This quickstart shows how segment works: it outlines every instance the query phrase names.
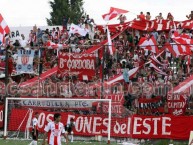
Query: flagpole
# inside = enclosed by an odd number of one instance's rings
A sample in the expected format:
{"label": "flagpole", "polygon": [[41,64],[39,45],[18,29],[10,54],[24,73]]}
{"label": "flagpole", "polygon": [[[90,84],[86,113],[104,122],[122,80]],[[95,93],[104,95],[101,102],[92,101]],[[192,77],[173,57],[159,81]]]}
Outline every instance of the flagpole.
{"label": "flagpole", "polygon": [[[8,73],[8,58],[9,60],[8,55],[8,50],[10,47],[10,46],[6,44],[5,48],[6,54],[5,59],[6,63],[5,68],[5,91],[4,104],[6,104],[7,99],[6,99],[8,96],[7,90],[7,86],[9,81],[8,78],[9,78]],[[3,115],[3,120],[5,125],[5,113]],[[5,110],[6,108],[5,106],[4,108],[4,112],[5,112],[7,111]],[[3,137],[6,138],[6,136]],[[5,126],[4,127],[5,129]]]}
{"label": "flagpole", "polygon": [[132,41],[133,45],[131,46],[135,47],[134,38],[135,40],[134,29],[132,27]]}
{"label": "flagpole", "polygon": [[[172,71],[174,76],[174,59],[172,53],[170,51],[171,55],[172,60],[171,58],[172,64]],[[171,65],[171,62],[169,62],[169,65]],[[172,47],[173,50],[173,44],[171,45]]]}
{"label": "flagpole", "polygon": [[[70,66],[69,68],[69,92],[68,92],[70,95],[70,88],[71,90],[70,85]],[[71,61],[71,57],[70,54],[71,56],[70,48],[69,46],[69,61]]]}
{"label": "flagpole", "polygon": [[37,98],[39,97],[40,83],[40,70],[41,56],[41,48],[39,46],[39,54],[38,52],[39,57],[38,68],[38,85]]}
{"label": "flagpole", "polygon": [[[102,64],[102,77],[101,84],[102,82],[101,89],[101,99],[105,98],[104,97],[104,73],[105,59],[106,49],[106,45],[102,46],[104,47],[102,51],[103,53],[103,57],[102,61],[103,59]],[[103,104],[101,101],[101,114],[103,111]],[[106,28],[107,32],[107,38],[108,36],[108,29],[107,31],[108,27],[109,26],[107,26],[109,22],[109,20],[106,25],[107,29]],[[109,44],[108,45],[109,47]]]}

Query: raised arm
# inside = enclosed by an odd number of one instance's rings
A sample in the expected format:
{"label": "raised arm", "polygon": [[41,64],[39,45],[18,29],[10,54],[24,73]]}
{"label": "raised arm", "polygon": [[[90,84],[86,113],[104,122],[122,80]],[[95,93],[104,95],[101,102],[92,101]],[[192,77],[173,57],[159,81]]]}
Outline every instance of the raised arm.
{"label": "raised arm", "polygon": [[190,19],[190,16],[188,15],[185,16],[189,19]]}

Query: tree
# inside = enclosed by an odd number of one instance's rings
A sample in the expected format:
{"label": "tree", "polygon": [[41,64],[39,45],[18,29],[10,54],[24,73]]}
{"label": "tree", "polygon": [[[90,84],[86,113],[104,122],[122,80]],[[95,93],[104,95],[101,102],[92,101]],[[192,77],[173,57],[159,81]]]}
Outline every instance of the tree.
{"label": "tree", "polygon": [[69,19],[70,17],[70,21],[74,23],[77,23],[79,19],[83,16],[84,12],[83,5],[83,0],[56,0],[52,1],[49,1],[50,6],[52,10],[50,13],[51,17],[50,19],[46,18],[47,20],[47,24],[51,26],[52,25],[62,25],[64,17]]}

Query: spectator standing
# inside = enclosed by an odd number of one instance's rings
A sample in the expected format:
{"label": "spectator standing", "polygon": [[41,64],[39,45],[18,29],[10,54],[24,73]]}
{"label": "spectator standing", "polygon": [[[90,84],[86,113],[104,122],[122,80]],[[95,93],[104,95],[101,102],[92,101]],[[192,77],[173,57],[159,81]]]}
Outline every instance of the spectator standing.
{"label": "spectator standing", "polygon": [[44,31],[42,37],[42,41],[44,45],[48,40],[49,36],[49,35],[47,31]]}
{"label": "spectator standing", "polygon": [[148,22],[151,18],[150,12],[147,12],[145,17],[147,21],[148,19]]}
{"label": "spectator standing", "polygon": [[157,20],[163,20],[163,18],[162,13],[159,13],[159,15],[155,17]]}
{"label": "spectator standing", "polygon": [[156,29],[154,29],[151,34],[152,36],[153,34],[153,36],[157,42],[158,38],[158,31],[157,33]]}
{"label": "spectator standing", "polygon": [[126,20],[126,16],[121,14],[118,18],[118,19],[120,22],[120,24],[123,24]]}
{"label": "spectator standing", "polygon": [[141,20],[145,20],[145,16],[142,11],[141,13],[140,11],[140,15],[137,16],[137,18]]}
{"label": "spectator standing", "polygon": [[190,20],[193,20],[193,11],[190,11],[192,12],[188,15],[185,16]]}
{"label": "spectator standing", "polygon": [[173,15],[169,12],[167,16],[167,20],[173,21],[174,19]]}

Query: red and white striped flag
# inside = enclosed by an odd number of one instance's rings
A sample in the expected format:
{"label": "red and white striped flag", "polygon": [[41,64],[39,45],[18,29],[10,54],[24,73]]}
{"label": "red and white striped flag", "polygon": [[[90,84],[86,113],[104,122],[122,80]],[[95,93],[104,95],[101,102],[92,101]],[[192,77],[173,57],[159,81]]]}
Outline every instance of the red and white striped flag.
{"label": "red and white striped flag", "polygon": [[151,62],[149,67],[155,68],[154,69],[156,73],[157,72],[159,74],[164,75],[168,75],[160,69],[152,63]]}
{"label": "red and white striped flag", "polygon": [[126,13],[129,12],[129,11],[117,8],[111,7],[109,13],[102,15],[103,19],[106,21],[108,21],[116,17],[120,14]]}
{"label": "red and white striped flag", "polygon": [[162,66],[165,66],[166,64],[161,63],[154,55],[152,56],[150,56],[150,60],[154,63],[158,64]]}
{"label": "red and white striped flag", "polygon": [[139,42],[139,46],[142,48],[147,49],[153,52],[154,53],[158,53],[158,50],[157,43],[154,37],[152,35],[151,38],[147,39],[149,38],[143,37],[141,38]]}
{"label": "red and white striped flag", "polygon": [[[105,84],[110,85],[117,82],[122,81],[124,80],[123,75],[124,74],[119,74],[121,75],[118,75],[114,77],[106,82],[105,83]],[[133,78],[134,75],[139,71],[140,67],[135,67],[137,68],[134,68],[128,71],[129,79]]]}
{"label": "red and white striped flag", "polygon": [[6,33],[7,35],[10,31],[9,27],[5,21],[1,14],[0,15],[0,41],[4,43],[4,37]]}
{"label": "red and white striped flag", "polygon": [[192,53],[190,47],[190,46],[185,45],[171,44],[167,43],[165,46],[165,48],[169,48],[168,49],[172,54],[174,57],[177,57],[181,55],[191,55]]}

